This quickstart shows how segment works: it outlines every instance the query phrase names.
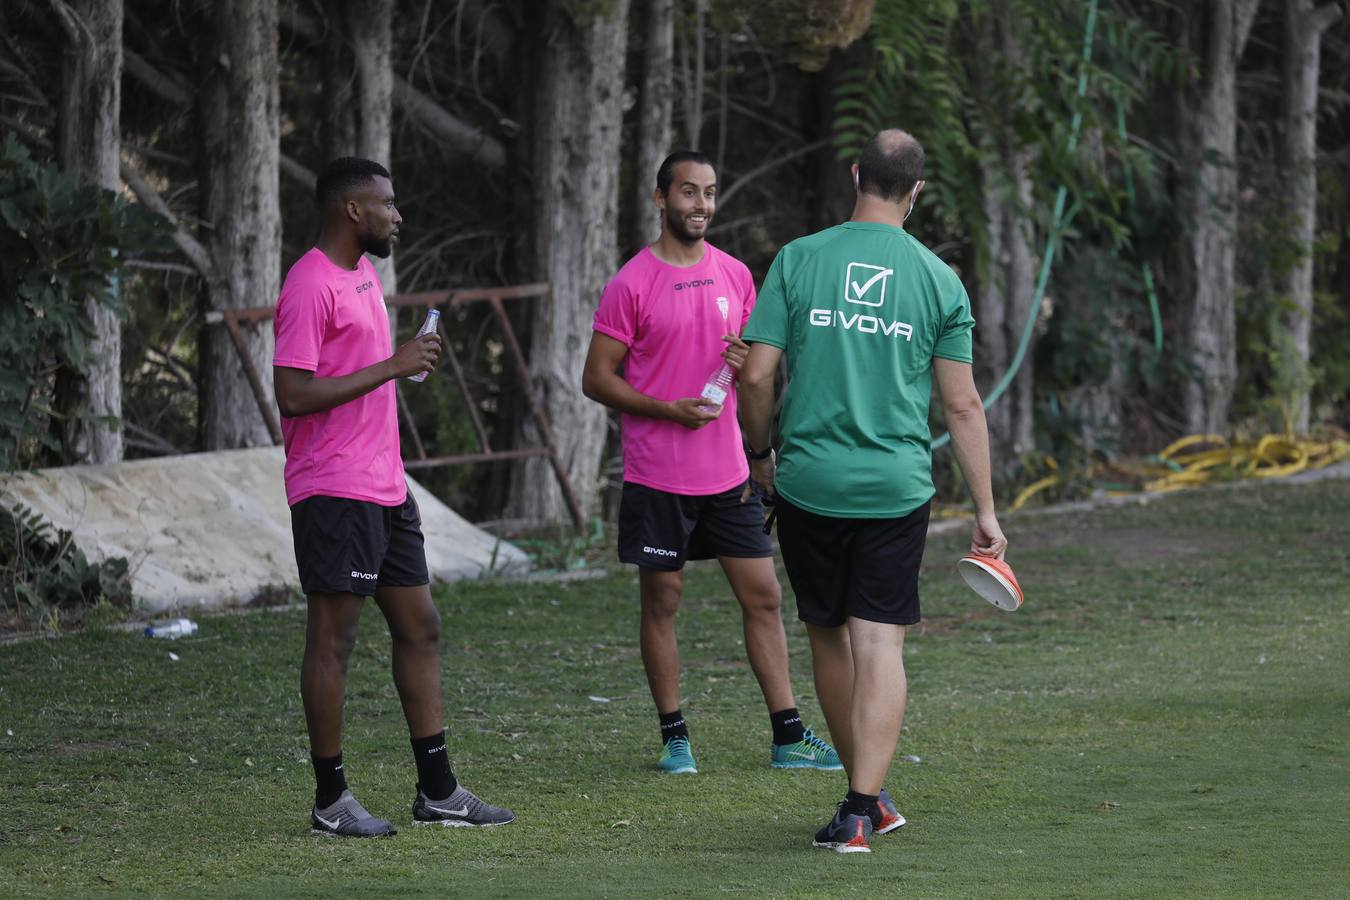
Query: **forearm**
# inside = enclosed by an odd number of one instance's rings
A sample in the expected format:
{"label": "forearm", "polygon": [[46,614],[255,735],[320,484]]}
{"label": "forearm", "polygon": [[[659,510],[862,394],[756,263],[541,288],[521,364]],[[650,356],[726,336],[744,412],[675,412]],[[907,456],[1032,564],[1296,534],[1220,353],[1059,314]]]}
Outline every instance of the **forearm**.
{"label": "forearm", "polygon": [[589,398],[619,412],[656,419],[670,419],[670,404],[642,393],[634,388],[625,380],[616,373],[601,373],[583,378],[583,393]]}
{"label": "forearm", "polygon": [[994,513],[989,444],[986,418],[982,407],[977,404],[972,407],[947,411],[947,423],[956,457],[974,504],[976,513],[980,515]]}
{"label": "forearm", "polygon": [[738,382],[738,407],[743,436],[746,443],[755,451],[762,451],[770,446],[772,439],[772,424],[774,384],[771,378],[760,380],[742,380]]}
{"label": "forearm", "polygon": [[285,387],[278,385],[277,396],[278,406],[282,415],[289,418],[327,411],[373,391],[394,377],[393,367],[390,360],[384,360],[350,374],[332,377],[316,377],[288,378]]}

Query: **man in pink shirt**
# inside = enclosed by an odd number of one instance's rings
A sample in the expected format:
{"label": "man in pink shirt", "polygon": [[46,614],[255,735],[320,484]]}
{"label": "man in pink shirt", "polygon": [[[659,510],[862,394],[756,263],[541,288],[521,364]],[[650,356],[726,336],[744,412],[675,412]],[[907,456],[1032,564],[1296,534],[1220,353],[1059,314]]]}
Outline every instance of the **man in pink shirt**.
{"label": "man in pink shirt", "polygon": [[654,201],[661,214],[660,238],[631,258],[604,289],[582,378],[586,396],[621,412],[625,481],[620,512],[618,548],[620,560],[640,567],[640,646],[648,683],[659,714],[662,742],[659,769],[672,774],[698,772],[679,698],[679,659],[674,624],[683,586],[684,561],[717,558],[741,607],[747,654],[769,709],[772,729],[771,765],[776,768],[842,769],[837,753],[802,724],[790,686],[781,597],[760,503],[740,500],[748,472],[732,389],[719,407],[701,395],[705,384],[723,363],[738,371],[749,349],[737,336],[754,306],[754,284],[746,266],[703,240],[716,207],[716,173],[706,156],[693,150],[670,155],[658,169]]}
{"label": "man in pink shirt", "polygon": [[310,824],[316,833],[341,836],[384,836],[396,833],[389,821],[371,815],[349,791],[342,766],[341,733],[347,666],[365,599],[373,595],[387,623],[392,640],[393,675],[411,734],[418,781],[412,812],[414,824],[489,826],[513,822],[514,812],[486,804],[457,782],[450,768],[444,737],[438,647],[441,620],[431,598],[418,508],[406,485],[400,453],[394,380],[432,370],[441,348],[436,333],[420,337],[392,352],[389,323],[378,275],[363,253],[389,257],[401,224],[388,171],[375,161],[343,157],[328,164],[317,180],[316,193],[324,224],[318,241],[288,272],[276,307],[274,380],[286,451],[285,480],[301,584],[307,599],[307,626],[301,685],[317,784]]}

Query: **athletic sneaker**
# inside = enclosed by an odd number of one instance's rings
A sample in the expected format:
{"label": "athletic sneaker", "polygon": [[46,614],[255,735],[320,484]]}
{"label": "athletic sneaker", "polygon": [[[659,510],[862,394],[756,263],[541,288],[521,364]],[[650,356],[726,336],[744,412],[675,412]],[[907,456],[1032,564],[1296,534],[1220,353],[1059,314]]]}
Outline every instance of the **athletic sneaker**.
{"label": "athletic sneaker", "polygon": [[873,832],[873,823],[868,815],[843,814],[841,804],[832,821],[816,833],[813,843],[815,847],[832,849],[840,853],[870,853],[869,839]]}
{"label": "athletic sneaker", "polygon": [[783,745],[771,744],[771,767],[780,769],[805,768],[824,770],[841,770],[843,766],[838,754],[830,744],[818,737],[808,727],[802,740],[795,743]]}
{"label": "athletic sneaker", "polygon": [[350,790],[345,790],[336,802],[323,809],[314,808],[311,813],[312,833],[330,836],[373,837],[394,835],[396,830],[389,821],[374,817],[356,800]]}
{"label": "athletic sneaker", "polygon": [[878,795],[878,807],[880,811],[880,818],[874,822],[874,834],[880,835],[889,833],[905,825],[906,821],[905,817],[899,813],[891,797],[883,787]]}
{"label": "athletic sneaker", "polygon": [[691,752],[689,738],[680,736],[671,739],[664,744],[658,763],[659,769],[668,774],[697,774],[696,762]]}
{"label": "athletic sneaker", "polygon": [[488,827],[508,824],[514,821],[517,815],[511,810],[488,804],[459,784],[448,799],[433,801],[424,794],[419,785],[417,795],[412,806],[413,825],[441,825],[449,827]]}

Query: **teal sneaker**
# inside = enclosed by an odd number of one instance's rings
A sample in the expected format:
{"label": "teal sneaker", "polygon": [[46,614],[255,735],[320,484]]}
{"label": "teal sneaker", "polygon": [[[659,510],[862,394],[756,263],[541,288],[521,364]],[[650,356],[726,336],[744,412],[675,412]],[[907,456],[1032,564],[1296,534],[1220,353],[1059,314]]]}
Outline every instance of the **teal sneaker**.
{"label": "teal sneaker", "polygon": [[807,768],[822,770],[842,770],[843,765],[835,749],[828,743],[818,737],[808,727],[801,741],[787,745],[771,744],[771,767],[781,769]]}
{"label": "teal sneaker", "polygon": [[690,743],[687,737],[675,737],[665,743],[658,763],[659,769],[668,774],[697,774],[696,763],[690,749]]}

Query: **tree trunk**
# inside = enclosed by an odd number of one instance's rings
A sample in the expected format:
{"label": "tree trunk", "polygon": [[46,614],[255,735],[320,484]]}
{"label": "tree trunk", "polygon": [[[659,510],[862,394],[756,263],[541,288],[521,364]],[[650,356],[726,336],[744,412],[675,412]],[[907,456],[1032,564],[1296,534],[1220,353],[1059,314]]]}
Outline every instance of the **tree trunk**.
{"label": "tree trunk", "polygon": [[[219,0],[209,6],[199,108],[202,123],[201,176],[204,218],[210,225],[208,245],[215,267],[204,294],[208,310],[274,305],[279,292],[280,270],[278,25],[276,0]],[[227,330],[222,325],[205,327],[201,341],[202,375],[200,421],[203,448],[211,450],[266,445],[273,443]],[[270,397],[272,390],[273,331],[265,323],[240,325],[249,358]]]}
{"label": "tree trunk", "polygon": [[[996,155],[981,162],[981,177],[988,242],[986,271],[981,274],[975,299],[977,358],[980,386],[986,396],[1010,368],[1029,316],[1038,314],[1032,307],[1036,275],[1033,221],[1029,213],[1033,203],[1032,150],[1023,146],[1009,122],[997,129]],[[993,459],[1005,466],[1033,447],[1034,415],[1034,372],[1032,350],[1029,346],[1013,382],[987,412]],[[999,4],[992,18],[983,24],[977,39],[989,58],[1000,59],[1013,66],[1024,66],[1022,49],[1013,32],[1007,8]],[[985,100],[995,109],[1001,102],[992,95]]]}
{"label": "tree trunk", "polygon": [[[1025,211],[1031,207],[1033,183],[1029,175],[1029,152],[1004,145],[1002,158],[981,165],[988,247],[987,271],[980,278],[975,299],[977,358],[982,393],[987,397],[1011,366],[1029,316],[1037,314],[1032,308],[1036,271],[1031,220]],[[1034,409],[1032,350],[1030,346],[1012,383],[986,413],[994,459],[1004,466],[1033,447]]]}
{"label": "tree trunk", "polygon": [[638,150],[635,172],[635,199],[631,245],[633,252],[656,240],[661,232],[659,215],[651,199],[658,166],[670,152],[673,139],[674,70],[673,31],[674,0],[645,0],[646,21],[640,109],[638,127]]}
{"label": "tree trunk", "polygon": [[1191,288],[1188,308],[1183,316],[1182,337],[1197,376],[1183,385],[1183,417],[1187,429],[1194,433],[1223,433],[1228,428],[1228,415],[1236,380],[1235,241],[1237,226],[1236,118],[1237,114],[1236,70],[1259,0],[1210,0],[1199,15],[1204,25],[1196,48],[1202,69],[1198,100],[1190,115],[1189,150],[1186,171],[1193,180],[1183,192],[1184,220],[1191,223],[1184,250],[1183,268]]}
{"label": "tree trunk", "polygon": [[1281,149],[1290,235],[1297,248],[1297,259],[1283,276],[1282,293],[1289,305],[1282,317],[1282,334],[1277,334],[1272,344],[1281,350],[1281,375],[1286,380],[1291,424],[1296,432],[1307,432],[1310,422],[1310,337],[1313,308],[1313,252],[1317,199],[1317,105],[1322,33],[1341,16],[1341,9],[1332,2],[1315,9],[1313,0],[1286,0],[1284,8],[1283,113]]}
{"label": "tree trunk", "polygon": [[327,0],[324,9],[324,24],[320,46],[322,82],[322,142],[329,159],[322,160],[321,164],[338,157],[355,155],[357,142],[356,105],[354,101],[356,74],[352,47],[348,35],[348,14],[349,0]]}
{"label": "tree trunk", "polygon": [[[617,215],[624,86],[624,54],[614,50],[626,46],[628,0],[612,0],[602,9],[570,14],[568,0],[550,0],[541,33],[547,36],[540,58],[533,150],[533,178],[537,200],[533,247],[537,275],[551,282],[551,296],[538,306],[532,330],[530,369],[533,387],[551,422],[560,458],[586,516],[595,508],[606,423],[605,409],[581,395],[581,370],[591,332],[592,315],[604,285],[617,268]],[[548,463],[536,458],[519,465],[513,474],[509,515],[545,521],[563,520],[567,510]],[[524,439],[535,446],[543,440],[529,421]]]}
{"label": "tree trunk", "polygon": [[[392,20],[394,0],[361,0],[350,4],[348,21],[357,73],[356,93],[357,137],[356,155],[378,162],[391,169],[390,151],[391,143],[393,73]],[[398,288],[395,255],[391,253],[388,258],[372,259],[386,297],[396,294]],[[398,308],[389,307],[391,337],[397,340]]]}
{"label": "tree trunk", "polygon": [[[120,92],[122,59],[123,1],[119,0],[70,0],[67,9],[67,43],[62,73],[58,150],[61,167],[81,181],[114,191],[120,190]],[[64,458],[71,463],[102,464],[119,462],[124,455],[121,423],[106,424],[73,415],[78,412],[121,420],[122,408],[121,371],[121,321],[118,312],[90,299],[84,306],[94,335],[90,348],[93,359],[87,374],[63,373],[57,385],[58,405],[67,416],[61,428]]]}

